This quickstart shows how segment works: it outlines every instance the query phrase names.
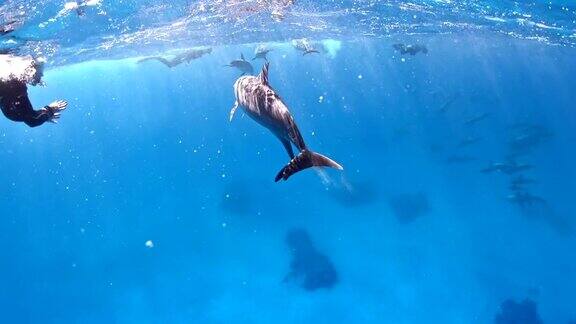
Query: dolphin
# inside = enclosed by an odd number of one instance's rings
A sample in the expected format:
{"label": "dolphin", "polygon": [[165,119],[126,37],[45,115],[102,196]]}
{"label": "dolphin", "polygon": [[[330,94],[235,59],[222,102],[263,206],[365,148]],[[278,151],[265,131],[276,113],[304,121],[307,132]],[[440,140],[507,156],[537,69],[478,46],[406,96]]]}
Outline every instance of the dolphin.
{"label": "dolphin", "polygon": [[517,193],[510,194],[507,198],[509,202],[517,204],[522,207],[528,206],[536,204],[541,204],[545,205],[547,204],[546,200],[538,196],[531,194],[527,192],[515,192]]}
{"label": "dolphin", "polygon": [[212,48],[206,48],[204,49],[193,49],[177,55],[170,59],[164,58],[166,57],[158,56],[146,57],[137,61],[137,63],[140,63],[152,60],[156,60],[162,63],[168,67],[172,68],[183,63],[183,62],[190,63],[191,61],[199,58],[206,54],[212,53]]}
{"label": "dolphin", "polygon": [[303,56],[308,55],[306,54],[320,53],[320,51],[313,47],[313,45],[308,41],[310,40],[303,38],[305,39],[294,40],[293,39],[292,44],[295,49],[303,52]]}
{"label": "dolphin", "polygon": [[511,183],[515,185],[521,185],[534,184],[538,181],[528,178],[525,177],[521,175],[516,177],[511,180]]}
{"label": "dolphin", "polygon": [[[238,78],[234,84],[234,89],[236,101],[229,114],[229,120],[232,121],[235,112],[239,106],[243,108],[244,112],[254,120],[271,131],[282,143],[289,156],[292,160],[279,171],[275,179],[276,183],[281,179],[286,180],[292,175],[298,172],[311,167],[331,167],[340,170],[344,170],[341,165],[327,157],[309,150],[305,143],[301,134],[292,115],[285,104],[269,83],[268,74],[269,63],[266,63],[258,76],[242,76]],[[299,150],[299,154],[295,156],[293,151],[292,144]]]}
{"label": "dolphin", "polygon": [[491,116],[489,115],[491,114],[484,112],[465,121],[464,124],[467,126],[471,126]]}
{"label": "dolphin", "polygon": [[262,47],[258,47],[255,51],[255,55],[253,59],[252,60],[260,59],[264,59],[267,63],[268,62],[267,55],[273,49],[269,49]]}
{"label": "dolphin", "polygon": [[243,54],[241,54],[241,58],[232,61],[227,65],[223,65],[226,67],[234,67],[238,69],[242,72],[241,76],[242,76],[246,74],[253,74],[254,72],[253,66],[244,58]]}
{"label": "dolphin", "polygon": [[312,48],[306,48],[303,52],[303,56],[308,55],[306,54],[320,53],[319,50]]}
{"label": "dolphin", "polygon": [[446,113],[452,104],[458,99],[459,95],[459,93],[457,93],[448,98],[448,99],[436,112],[440,114],[442,114]]}
{"label": "dolphin", "polygon": [[481,170],[482,173],[486,173],[499,172],[511,175],[534,168],[532,165],[524,164],[520,164],[515,162],[511,162],[505,163],[498,162],[496,163],[492,163],[487,167]]}

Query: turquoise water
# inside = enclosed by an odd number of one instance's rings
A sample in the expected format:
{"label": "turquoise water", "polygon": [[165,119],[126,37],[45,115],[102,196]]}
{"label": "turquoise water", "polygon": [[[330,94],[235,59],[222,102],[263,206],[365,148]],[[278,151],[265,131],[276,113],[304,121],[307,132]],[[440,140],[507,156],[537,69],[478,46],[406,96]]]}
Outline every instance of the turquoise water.
{"label": "turquoise water", "polygon": [[[30,97],[36,108],[60,98],[70,102],[59,123],[31,129],[4,119],[0,120],[0,261],[0,323],[567,323],[576,319],[576,221],[575,216],[576,72],[574,40],[575,7],[569,2],[553,4],[521,3],[379,2],[296,2],[278,23],[265,11],[227,21],[225,11],[214,2],[203,12],[198,1],[151,4],[141,0],[89,6],[81,18],[72,12],[55,18],[63,3],[8,1],[0,5],[1,17],[7,22],[16,8],[27,8],[18,30],[2,37],[2,44],[19,54],[44,55],[48,60],[44,87],[29,87]],[[232,86],[240,72],[223,66],[243,53],[249,59],[262,41],[275,50],[269,53],[271,83],[288,105],[309,147],[342,163],[345,171],[307,169],[278,184],[273,177],[289,160],[279,140],[239,110],[231,123],[227,117],[235,99]],[[213,53],[170,69],[156,61],[138,63],[138,58],[193,46],[212,46]],[[290,40],[306,36],[321,53],[304,56],[293,48]],[[400,55],[392,46],[397,43],[426,45],[428,54]],[[512,174],[488,170],[495,162],[532,166]],[[516,190],[508,187],[520,175],[533,181]],[[538,198],[526,204],[514,200],[518,192]],[[530,13],[530,20],[556,29],[519,24]],[[264,61],[254,60],[258,72]],[[501,18],[497,23],[482,16]]]}

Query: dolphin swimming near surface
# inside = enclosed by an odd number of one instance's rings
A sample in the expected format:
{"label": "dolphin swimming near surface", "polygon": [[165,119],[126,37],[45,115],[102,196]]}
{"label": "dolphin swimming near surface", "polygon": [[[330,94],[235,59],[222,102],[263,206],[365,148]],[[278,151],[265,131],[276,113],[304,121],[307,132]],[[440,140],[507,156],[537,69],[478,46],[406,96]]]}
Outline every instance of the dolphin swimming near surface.
{"label": "dolphin swimming near surface", "polygon": [[232,61],[227,65],[223,65],[226,67],[234,67],[238,69],[242,72],[241,76],[242,76],[246,74],[253,74],[254,72],[253,66],[245,59],[243,54],[241,54],[241,58],[240,59],[236,59]]}
{"label": "dolphin swimming near surface", "polygon": [[190,63],[191,61],[199,58],[206,54],[212,53],[212,48],[207,48],[203,49],[193,49],[177,55],[172,58],[167,58],[160,56],[156,56],[146,57],[136,62],[141,63],[147,61],[156,60],[162,63],[168,67],[172,68],[185,62]]}
{"label": "dolphin swimming near surface", "polygon": [[304,38],[305,39],[292,40],[292,44],[295,49],[303,52],[303,56],[314,53],[320,53],[320,51],[313,47],[309,40]]}
{"label": "dolphin swimming near surface", "polygon": [[255,51],[255,55],[253,59],[252,60],[260,59],[264,59],[268,63],[267,54],[273,50],[262,46],[258,46]]}
{"label": "dolphin swimming near surface", "polygon": [[[230,112],[229,119],[232,120],[235,112],[239,106],[242,107],[246,114],[263,126],[269,129],[282,143],[291,159],[289,163],[280,170],[275,179],[276,182],[282,179],[286,180],[292,175],[302,170],[315,166],[322,167],[330,167],[343,170],[342,166],[329,158],[308,149],[298,128],[292,115],[280,97],[269,84],[268,73],[269,63],[266,63],[258,76],[242,76],[235,81],[234,89],[236,101]],[[296,156],[294,155],[292,144],[301,152]]]}
{"label": "dolphin swimming near surface", "polygon": [[303,56],[309,54],[316,53],[320,53],[319,50],[312,48],[306,48],[303,52]]}

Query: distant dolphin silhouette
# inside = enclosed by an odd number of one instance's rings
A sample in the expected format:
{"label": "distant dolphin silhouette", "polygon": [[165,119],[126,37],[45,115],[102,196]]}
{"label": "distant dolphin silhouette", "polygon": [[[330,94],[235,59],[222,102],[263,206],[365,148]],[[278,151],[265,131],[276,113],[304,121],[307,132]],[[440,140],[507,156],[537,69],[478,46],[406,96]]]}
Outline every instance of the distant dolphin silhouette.
{"label": "distant dolphin silhouette", "polygon": [[234,67],[238,69],[242,72],[241,76],[247,74],[253,74],[254,72],[253,66],[245,59],[243,54],[242,53],[240,59],[236,59],[231,61],[229,65],[223,65],[226,67]]}
{"label": "distant dolphin silhouette", "polygon": [[[263,126],[269,129],[282,143],[291,159],[289,163],[279,171],[275,179],[276,182],[281,179],[286,180],[292,175],[302,170],[315,166],[321,166],[330,167],[343,170],[341,165],[327,157],[309,150],[304,142],[303,138],[290,112],[279,96],[272,88],[269,84],[268,75],[268,71],[269,63],[266,63],[258,76],[242,76],[235,81],[234,88],[236,101],[230,112],[229,117],[231,121],[238,106],[241,106],[247,115]],[[295,158],[291,144],[297,147],[300,152]]]}
{"label": "distant dolphin silhouette", "polygon": [[168,67],[172,68],[181,64],[185,62],[188,63],[191,61],[199,58],[206,54],[212,53],[212,48],[206,48],[204,49],[193,49],[177,55],[170,59],[165,58],[161,56],[157,56],[147,57],[141,59],[136,63],[140,63],[152,60],[156,60],[162,63]]}
{"label": "distant dolphin silhouette", "polygon": [[264,47],[258,47],[255,51],[255,55],[253,59],[251,60],[262,59],[263,59],[267,62],[268,62],[267,55],[273,49],[269,49]]}

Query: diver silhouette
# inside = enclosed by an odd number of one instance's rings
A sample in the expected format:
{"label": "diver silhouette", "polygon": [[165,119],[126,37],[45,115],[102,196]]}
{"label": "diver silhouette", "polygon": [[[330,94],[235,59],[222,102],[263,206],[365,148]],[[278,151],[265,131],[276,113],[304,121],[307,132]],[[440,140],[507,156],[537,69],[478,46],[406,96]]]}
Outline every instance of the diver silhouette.
{"label": "diver silhouette", "polygon": [[0,55],[0,107],[4,115],[10,120],[18,122],[23,122],[30,127],[36,127],[48,122],[57,123],[61,113],[67,107],[67,102],[62,100],[58,100],[37,110],[34,109],[28,97],[27,88],[27,84],[34,86],[42,83],[41,79],[43,75],[43,62],[34,60],[31,56],[21,57],[10,55]]}
{"label": "diver silhouette", "polygon": [[16,21],[11,21],[0,25],[0,36],[6,35],[14,31],[15,31],[16,27],[15,28]]}

